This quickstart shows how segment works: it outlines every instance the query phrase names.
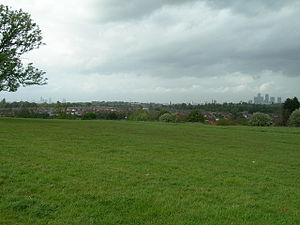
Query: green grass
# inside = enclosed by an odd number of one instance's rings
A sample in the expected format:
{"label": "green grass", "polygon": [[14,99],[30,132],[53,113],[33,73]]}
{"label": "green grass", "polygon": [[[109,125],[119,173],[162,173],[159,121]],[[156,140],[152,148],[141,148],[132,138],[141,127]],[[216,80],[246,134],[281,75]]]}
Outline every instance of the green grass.
{"label": "green grass", "polygon": [[176,124],[118,121],[74,121],[52,120],[10,119],[0,119],[0,224],[49,224],[53,225],[80,224],[99,224],[108,225],[127,224],[187,225],[192,224],[229,225],[274,225],[278,224],[295,225],[300,224],[300,129],[275,127],[265,128],[229,126],[225,127],[209,126],[197,124]]}

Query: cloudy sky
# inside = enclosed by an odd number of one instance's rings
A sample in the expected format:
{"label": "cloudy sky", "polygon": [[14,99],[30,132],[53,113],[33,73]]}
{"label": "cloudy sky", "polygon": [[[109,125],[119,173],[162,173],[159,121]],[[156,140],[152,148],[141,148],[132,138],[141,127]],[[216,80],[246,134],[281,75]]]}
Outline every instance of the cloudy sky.
{"label": "cloudy sky", "polygon": [[32,15],[33,20],[40,25],[46,45],[25,55],[24,61],[33,62],[39,68],[47,71],[48,85],[22,88],[14,93],[1,92],[0,97],[10,100],[37,100],[41,97],[56,101],[64,98],[70,101],[115,100],[149,102],[203,102],[215,99],[220,102],[227,101],[234,102],[250,100],[259,92],[273,96],[291,97],[300,95],[300,0],[226,0],[222,1],[216,0],[103,0],[1,0],[1,4],[9,5],[15,10],[21,8]]}

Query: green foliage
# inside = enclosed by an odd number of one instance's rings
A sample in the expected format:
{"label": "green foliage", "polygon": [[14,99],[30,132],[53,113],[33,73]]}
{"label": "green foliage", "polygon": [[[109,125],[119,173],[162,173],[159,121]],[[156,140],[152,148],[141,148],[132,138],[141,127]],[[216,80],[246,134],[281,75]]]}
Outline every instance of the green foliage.
{"label": "green foliage", "polygon": [[92,112],[88,112],[84,114],[83,114],[82,118],[81,116],[82,120],[92,120],[96,119],[96,114]]}
{"label": "green foliage", "polygon": [[177,116],[174,114],[169,113],[165,113],[159,117],[159,121],[164,122],[177,122]]}
{"label": "green foliage", "polygon": [[68,104],[66,103],[62,103],[58,101],[55,106],[56,108],[56,118],[59,119],[76,119],[78,118],[74,115],[68,114],[67,111]]}
{"label": "green foliage", "polygon": [[148,121],[152,120],[151,116],[149,112],[150,111],[144,110],[139,110],[134,112],[128,116],[128,120],[141,121]]}
{"label": "green foliage", "polygon": [[51,116],[47,113],[38,113],[31,109],[25,108],[21,108],[21,109],[15,112],[14,115],[15,117],[22,118],[32,118],[49,119],[50,117]]}
{"label": "green foliage", "polygon": [[167,110],[160,110],[159,114],[158,114],[157,118],[159,121],[160,116],[161,116],[166,113],[170,113],[169,114],[171,113]]}
{"label": "green foliage", "polygon": [[184,113],[180,113],[178,114],[177,115],[176,122],[183,122],[181,123],[187,122],[187,120],[188,114]]}
{"label": "green foliage", "polygon": [[202,113],[196,110],[192,110],[189,114],[187,118],[187,121],[190,122],[201,122],[203,123],[205,119]]}
{"label": "green foliage", "polygon": [[298,97],[294,97],[293,99],[288,98],[284,103],[282,109],[282,121],[283,125],[287,125],[288,123],[289,118],[292,112],[300,107],[300,104],[297,98]]}
{"label": "green foliage", "polygon": [[121,120],[125,119],[126,115],[125,113],[119,112],[98,112],[96,113],[97,119],[112,120]]}
{"label": "green foliage", "polygon": [[241,112],[246,112],[244,111],[251,113],[257,112],[270,113],[276,113],[281,111],[281,104],[259,104],[237,103],[230,103],[216,104],[212,103],[202,104],[195,105],[182,103],[183,104],[174,104],[164,108],[166,109],[183,111],[192,110],[208,111],[215,112],[229,112],[235,114]]}
{"label": "green foliage", "polygon": [[254,113],[249,119],[249,123],[247,123],[251,126],[270,126],[272,125],[272,121],[271,117],[267,114],[262,113],[258,112],[256,113]]}
{"label": "green foliage", "polygon": [[295,109],[297,110],[294,110],[290,116],[288,121],[288,125],[291,126],[300,127],[300,109]]}
{"label": "green foliage", "polygon": [[36,23],[33,22],[29,14],[24,12],[21,10],[11,10],[8,6],[0,5],[0,91],[6,91],[15,92],[20,86],[37,85],[42,85],[46,83],[46,79],[43,78],[44,72],[34,67],[32,63],[24,66],[21,57],[22,55],[34,49],[38,48],[43,44],[42,40],[41,31]]}
{"label": "green foliage", "polygon": [[30,110],[26,108],[22,108],[21,110],[16,112],[15,116],[21,118],[32,118],[32,114],[33,114],[32,110]]}

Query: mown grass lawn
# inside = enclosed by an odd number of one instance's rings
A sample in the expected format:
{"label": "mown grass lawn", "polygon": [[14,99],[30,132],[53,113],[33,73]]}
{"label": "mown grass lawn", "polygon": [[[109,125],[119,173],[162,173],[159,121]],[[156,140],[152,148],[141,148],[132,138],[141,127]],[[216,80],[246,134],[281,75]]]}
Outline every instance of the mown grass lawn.
{"label": "mown grass lawn", "polygon": [[119,121],[78,121],[15,119],[0,119],[0,224],[49,224],[54,225],[77,224],[129,225],[133,224],[186,225],[192,224],[229,225],[274,225],[278,224],[295,225],[300,224],[300,129],[275,127],[265,128],[229,126],[225,127],[209,126],[197,124],[174,124]]}

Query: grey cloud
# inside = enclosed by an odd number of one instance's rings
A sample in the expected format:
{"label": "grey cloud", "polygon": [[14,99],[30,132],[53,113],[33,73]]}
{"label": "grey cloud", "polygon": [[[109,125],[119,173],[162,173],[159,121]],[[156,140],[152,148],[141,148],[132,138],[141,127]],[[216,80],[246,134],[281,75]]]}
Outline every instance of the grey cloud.
{"label": "grey cloud", "polygon": [[252,1],[244,0],[221,0],[223,1],[217,0],[202,0],[204,1],[211,7],[218,9],[220,9],[225,8],[230,9],[236,13],[241,14],[245,14],[251,16],[255,16],[266,11],[270,11],[279,10],[283,7],[285,7],[290,4],[296,3],[298,1],[296,0],[250,0]]}
{"label": "grey cloud", "polygon": [[[105,63],[98,63],[95,67],[87,68],[92,72],[96,72],[108,74],[121,73],[126,73],[156,76],[176,77],[181,76],[194,76],[198,77],[222,75],[237,72],[241,72],[255,75],[266,70],[282,73],[289,76],[300,76],[300,41],[300,31],[296,28],[300,26],[300,7],[296,4],[288,10],[281,13],[271,12],[254,17],[239,15],[224,11],[224,15],[216,10],[210,10],[200,4],[195,7],[183,7],[176,11],[171,6],[166,10],[155,13],[150,17],[130,25],[125,35],[141,35],[132,43],[125,43],[108,58]],[[189,19],[178,18],[176,13],[184,11],[187,18],[192,14],[199,14],[204,13],[212,14],[212,19],[202,26],[202,19],[197,17]],[[163,16],[170,19],[166,24],[156,22]],[[177,23],[183,23],[183,29],[171,33],[176,29]],[[148,30],[143,30],[143,24],[155,24]],[[132,33],[130,27],[138,27]],[[146,35],[142,32],[149,32],[149,36]],[[119,36],[120,41],[123,36]],[[140,44],[140,48],[135,47]],[[127,52],[123,54],[125,48]]]}
{"label": "grey cloud", "polygon": [[250,0],[252,1],[246,0],[154,0],[150,1],[144,0],[130,0],[126,1],[114,0],[91,0],[93,6],[94,12],[101,21],[120,21],[136,19],[140,19],[145,16],[149,15],[164,6],[169,6],[180,5],[198,2],[203,3],[212,8],[217,9],[229,9],[238,14],[242,14],[251,16],[255,16],[266,11],[274,11],[279,10],[287,5],[297,3],[297,0]]}
{"label": "grey cloud", "polygon": [[185,4],[190,2],[194,2],[197,0],[145,0],[147,1],[139,0],[129,0],[125,1],[115,0],[103,0],[97,1],[95,0],[92,5],[94,6],[94,13],[96,13],[100,19],[100,21],[122,21],[126,20],[139,19],[150,14],[154,11],[163,7],[167,5],[176,5]]}

